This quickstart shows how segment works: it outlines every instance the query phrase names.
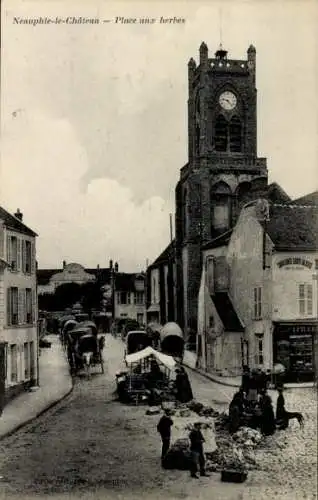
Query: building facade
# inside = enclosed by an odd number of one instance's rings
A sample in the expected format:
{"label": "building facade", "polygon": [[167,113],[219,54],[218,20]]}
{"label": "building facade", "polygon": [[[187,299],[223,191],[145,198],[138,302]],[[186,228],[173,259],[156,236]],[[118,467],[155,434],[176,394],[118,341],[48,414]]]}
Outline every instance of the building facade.
{"label": "building facade", "polygon": [[173,240],[157,259],[148,267],[147,274],[147,323],[154,322],[164,325],[167,321],[174,321],[177,315],[176,306],[176,276],[175,253],[175,240]]}
{"label": "building facade", "polygon": [[68,283],[76,283],[80,285],[90,282],[96,282],[97,276],[103,274],[103,281],[110,283],[110,271],[103,268],[101,270],[98,265],[95,269],[85,269],[80,263],[67,263],[64,260],[62,269],[38,269],[37,273],[38,283],[38,295],[49,294],[53,294],[58,286]]}
{"label": "building facade", "polygon": [[[188,65],[188,163],[182,168],[176,188],[175,241],[170,265],[175,269],[170,286],[174,301],[174,320],[182,327],[186,338],[193,329],[197,332],[197,359],[202,368],[213,371],[240,373],[243,364],[270,368],[284,358],[282,352],[287,351],[285,363],[290,379],[312,377],[318,365],[316,360],[317,318],[317,276],[315,254],[317,250],[317,219],[318,193],[312,193],[293,201],[277,183],[268,184],[267,160],[257,156],[257,120],[256,49],[251,45],[247,51],[247,58],[240,60],[229,59],[226,51],[220,48],[211,59],[206,44],[201,43],[199,64],[191,58]],[[148,313],[155,315],[162,324],[167,308],[165,273],[169,261],[167,248],[148,269]],[[308,362],[296,357],[301,350],[300,344],[306,345]]]}
{"label": "building facade", "polygon": [[114,278],[114,297],[115,301],[114,306],[114,316],[115,320],[120,320],[128,318],[136,320],[140,326],[144,325],[146,322],[146,277],[145,273],[122,273],[116,272]]}
{"label": "building facade", "polygon": [[2,382],[5,393],[4,400],[8,399],[17,393],[27,385],[35,384],[38,379],[38,333],[37,324],[38,320],[36,270],[36,233],[24,224],[22,214],[19,210],[13,215],[0,207],[0,337],[1,354],[0,358]]}
{"label": "building facade", "polygon": [[256,78],[256,50],[252,45],[248,49],[246,59],[240,60],[229,59],[225,50],[219,49],[211,59],[206,44],[202,43],[200,47],[200,57],[198,66],[191,57],[188,66],[188,156],[188,163],[181,169],[179,181],[176,188],[176,255],[178,299],[178,321],[186,330],[196,325],[198,316],[197,301],[200,284],[202,265],[202,249],[204,245],[231,229],[236,222],[243,205],[265,193],[268,187],[266,159],[257,157],[257,101]]}
{"label": "building facade", "polygon": [[[239,372],[242,364],[271,370],[276,363],[284,364],[288,381],[313,380],[317,373],[318,339],[317,323],[318,311],[318,290],[317,286],[318,264],[318,248],[315,228],[318,222],[318,207],[293,204],[279,204],[269,203],[263,200],[262,204],[257,203],[243,210],[227,244],[214,249],[207,250],[204,255],[207,270],[208,296],[205,305],[206,315],[212,317],[210,321],[212,343],[209,339],[209,327],[205,328],[203,339],[207,352],[212,351],[212,358],[205,368],[211,370]],[[235,323],[235,317],[238,321],[230,336],[226,325],[230,320]],[[226,314],[222,317],[222,303]],[[266,211],[259,208],[267,204]]]}

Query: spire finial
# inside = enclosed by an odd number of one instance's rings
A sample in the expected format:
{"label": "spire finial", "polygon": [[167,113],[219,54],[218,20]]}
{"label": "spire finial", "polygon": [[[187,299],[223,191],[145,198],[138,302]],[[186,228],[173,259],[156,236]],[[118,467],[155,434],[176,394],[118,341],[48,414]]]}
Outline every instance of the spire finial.
{"label": "spire finial", "polygon": [[223,35],[222,28],[222,6],[220,6],[219,9],[219,21],[220,37],[220,50],[222,50]]}

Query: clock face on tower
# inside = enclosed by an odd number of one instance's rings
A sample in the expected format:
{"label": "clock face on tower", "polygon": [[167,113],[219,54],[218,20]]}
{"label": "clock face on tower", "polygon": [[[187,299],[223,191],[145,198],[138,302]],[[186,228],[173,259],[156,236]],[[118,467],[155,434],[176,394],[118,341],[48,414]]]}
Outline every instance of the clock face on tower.
{"label": "clock face on tower", "polygon": [[219,103],[222,108],[229,111],[234,109],[236,107],[237,101],[235,94],[230,91],[224,91],[219,97]]}

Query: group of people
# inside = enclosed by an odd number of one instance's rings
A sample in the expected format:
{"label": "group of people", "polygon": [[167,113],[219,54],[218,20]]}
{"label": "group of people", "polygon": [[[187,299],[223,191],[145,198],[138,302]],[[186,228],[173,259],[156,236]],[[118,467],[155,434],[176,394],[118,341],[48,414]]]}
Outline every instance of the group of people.
{"label": "group of people", "polygon": [[282,429],[288,428],[289,413],[285,408],[285,402],[283,394],[283,385],[277,385],[276,388],[278,392],[276,411],[276,418],[275,415],[272,400],[267,391],[271,376],[269,371],[266,373],[260,370],[254,370],[250,371],[247,367],[243,367],[242,383],[240,389],[234,396],[230,404],[229,411],[229,429],[231,433],[236,432],[248,416],[250,428],[259,428],[263,435],[272,435],[277,428]]}
{"label": "group of people", "polygon": [[[198,478],[198,471],[201,476],[207,476],[205,469],[205,459],[203,445],[205,440],[201,431],[201,423],[196,422],[189,434],[191,458],[190,461],[190,473],[192,478]],[[171,434],[171,428],[173,425],[173,421],[171,417],[171,410],[166,409],[163,416],[161,417],[157,426],[157,430],[161,436],[162,444],[161,460],[163,465],[166,454],[170,448]]]}
{"label": "group of people", "polygon": [[235,433],[244,422],[249,414],[249,426],[253,428],[259,428],[264,435],[272,435],[275,431],[275,417],[271,398],[267,393],[266,389],[262,389],[251,399],[250,392],[246,393],[242,387],[240,387],[239,391],[234,395],[229,408],[229,429],[231,433]]}

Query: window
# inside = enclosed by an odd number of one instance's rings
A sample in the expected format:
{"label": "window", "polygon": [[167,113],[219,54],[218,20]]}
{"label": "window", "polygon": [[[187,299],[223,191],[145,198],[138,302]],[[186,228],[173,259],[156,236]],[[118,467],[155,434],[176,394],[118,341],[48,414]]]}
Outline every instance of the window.
{"label": "window", "polygon": [[229,125],[230,147],[230,151],[235,152],[241,152],[242,148],[242,130],[241,123],[239,119],[239,118],[234,116],[231,120]]}
{"label": "window", "polygon": [[26,323],[28,324],[32,324],[33,317],[32,312],[32,290],[28,288],[27,290],[26,288]]}
{"label": "window", "polygon": [[229,229],[230,225],[231,211],[231,189],[227,184],[223,182],[219,182],[219,183],[212,185],[210,193],[211,199],[211,211],[212,209],[211,218],[211,226],[212,233],[217,232],[225,231]]}
{"label": "window", "polygon": [[138,290],[135,294],[135,304],[139,305],[143,305],[144,303],[144,292],[138,292]]}
{"label": "window", "polygon": [[216,120],[215,125],[215,150],[221,152],[242,152],[242,127],[240,119],[236,116],[233,116],[229,122],[223,115],[219,115]]}
{"label": "window", "polygon": [[228,147],[228,124],[226,120],[223,116],[224,115],[219,115],[216,121],[215,128],[215,147],[216,151],[225,152],[227,151]]}
{"label": "window", "polygon": [[256,319],[257,320],[262,318],[262,289],[261,287],[258,287],[254,288],[254,319]]}
{"label": "window", "polygon": [[23,272],[27,273],[31,273],[32,252],[32,250],[31,241],[24,241],[23,244],[23,249],[22,254],[23,262],[22,266]]}
{"label": "window", "polygon": [[263,334],[256,334],[256,347],[255,364],[258,365],[263,365],[264,361],[263,350]]}
{"label": "window", "polygon": [[118,292],[118,304],[120,304],[125,305],[130,304],[130,293],[128,292]]}
{"label": "window", "polygon": [[184,189],[183,193],[182,212],[182,222],[183,238],[185,238],[187,237],[188,229],[188,223],[187,210],[188,198],[187,189]]}
{"label": "window", "polygon": [[30,347],[30,379],[33,379],[35,375],[35,351],[34,353],[35,346],[33,341],[29,343]]}
{"label": "window", "polygon": [[24,379],[27,380],[30,378],[30,362],[29,347],[29,343],[24,343]]}
{"label": "window", "polygon": [[220,199],[219,204],[214,205],[213,214],[213,228],[218,231],[219,230],[227,230],[229,226],[229,205],[227,200],[226,199],[221,202],[221,200]]}
{"label": "window", "polygon": [[9,256],[8,261],[10,264],[12,272],[13,271],[17,271],[18,267],[18,242],[17,237],[13,236],[9,237],[9,250],[8,248]]}
{"label": "window", "polygon": [[17,370],[17,346],[18,345],[14,344],[10,346],[10,350],[11,366],[11,382],[17,382],[18,375]]}
{"label": "window", "polygon": [[313,313],[313,293],[312,284],[299,284],[299,313],[301,316],[312,315]]}
{"label": "window", "polygon": [[10,325],[17,325],[18,323],[18,288],[14,287],[10,287],[12,288],[8,288],[7,295],[7,324]]}
{"label": "window", "polygon": [[24,289],[19,289],[18,292],[18,320],[19,324],[24,324],[27,322],[26,315],[26,290]]}
{"label": "window", "polygon": [[154,276],[152,279],[152,303],[156,303],[157,302],[156,293],[156,280]]}

